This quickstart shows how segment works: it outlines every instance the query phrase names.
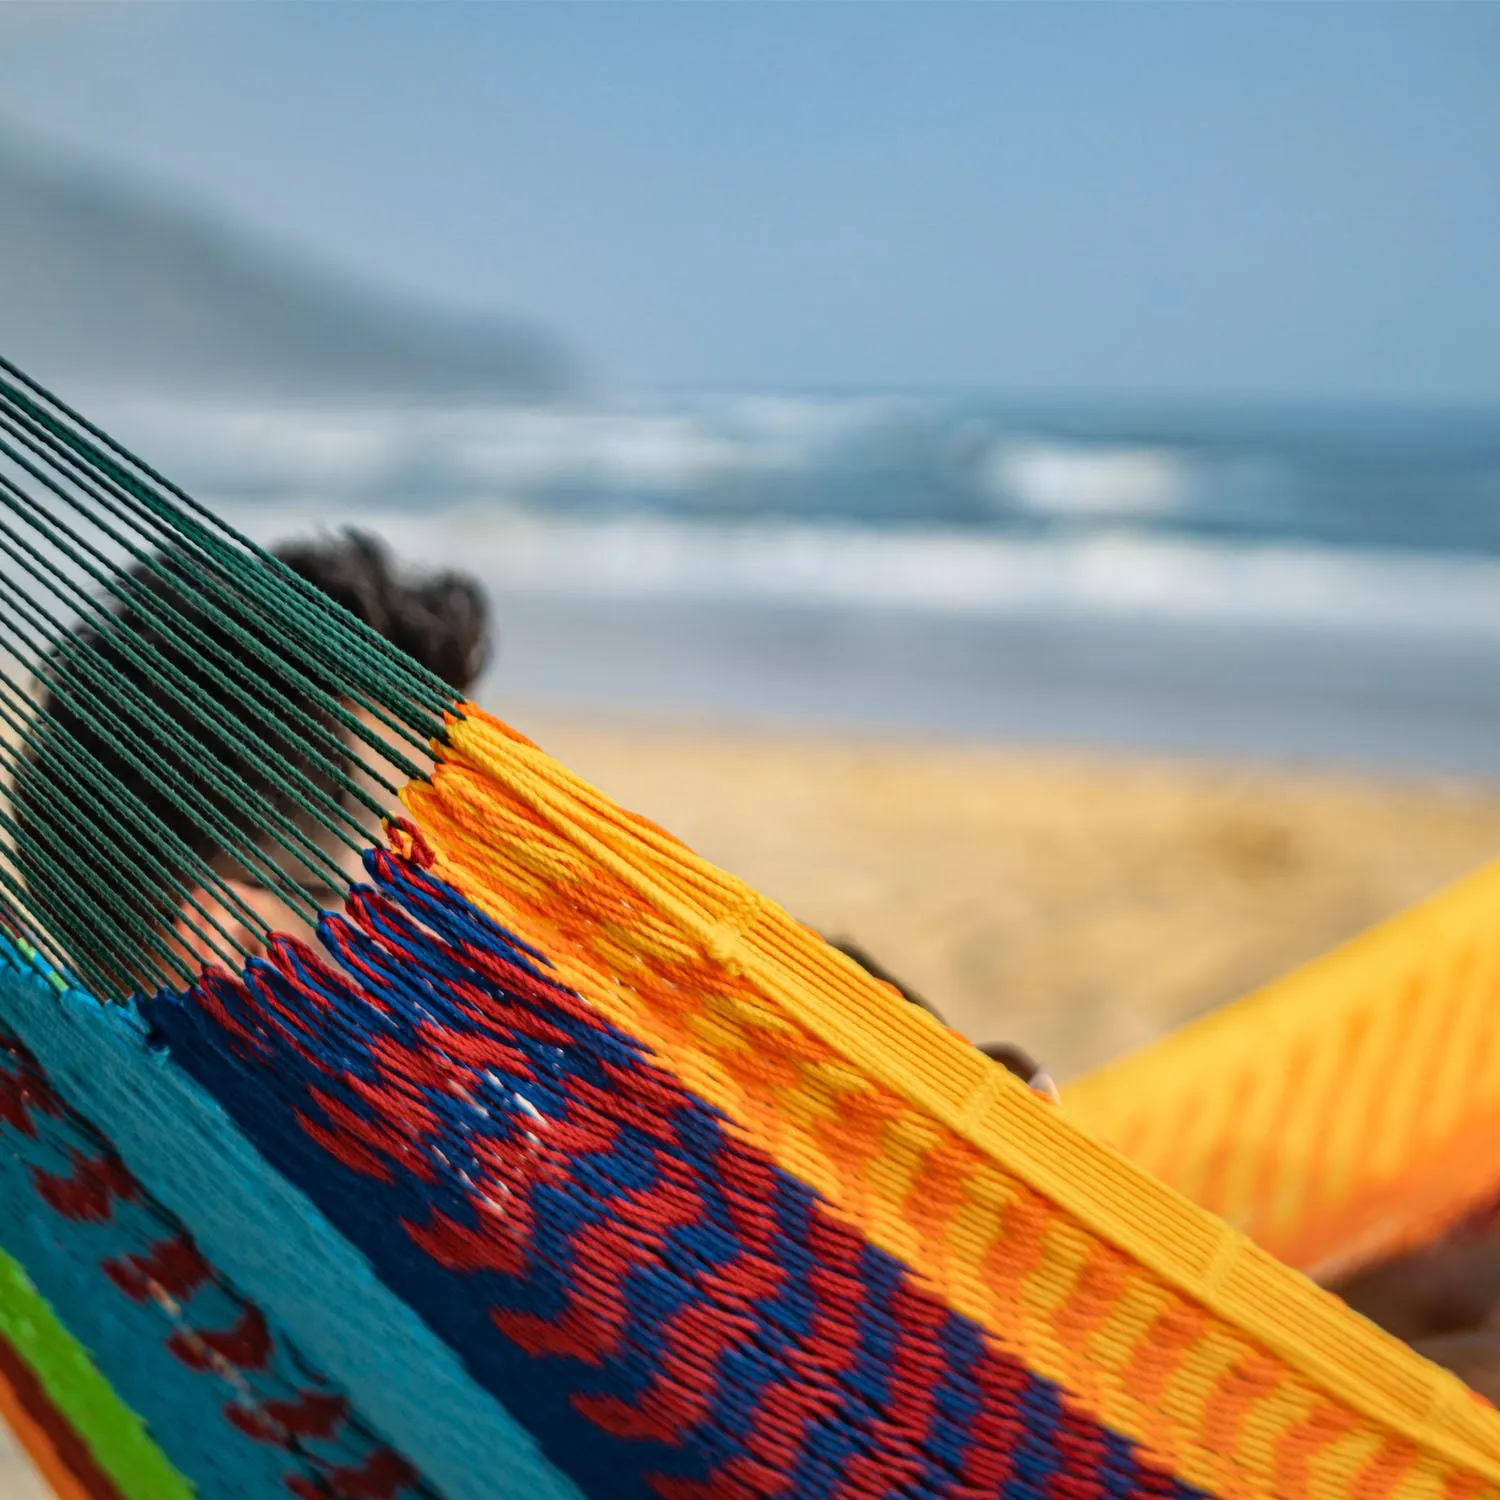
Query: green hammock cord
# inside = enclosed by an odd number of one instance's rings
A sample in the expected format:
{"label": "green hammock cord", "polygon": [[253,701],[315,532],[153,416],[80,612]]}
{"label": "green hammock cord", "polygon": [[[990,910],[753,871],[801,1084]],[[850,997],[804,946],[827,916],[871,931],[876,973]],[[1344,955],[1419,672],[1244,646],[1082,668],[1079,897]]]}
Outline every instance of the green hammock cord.
{"label": "green hammock cord", "polygon": [[46,956],[104,998],[191,982],[196,967],[177,937],[235,969],[271,934],[237,881],[248,879],[309,925],[349,888],[346,866],[332,851],[363,851],[372,825],[406,781],[419,776],[456,700],[452,689],[275,557],[252,543],[0,357],[0,774],[13,789],[0,808],[0,914]]}
{"label": "green hammock cord", "polygon": [[[212,668],[215,682],[253,712],[257,706],[246,697],[247,692],[265,705],[268,691],[247,666],[175,608],[165,604],[137,579],[110,568],[105,556],[70,527],[52,517],[19,487],[0,477],[0,489],[59,550],[99,585],[101,591],[149,616],[155,625],[180,643],[179,632],[188,636],[195,648],[210,653],[238,682],[227,682],[218,667]],[[187,578],[173,575],[158,557],[134,547],[123,534],[98,521],[104,535],[122,545],[131,557],[153,576],[202,604],[206,596]],[[227,615],[236,602],[219,588],[212,601],[222,609],[221,623],[262,663],[287,673],[287,663],[277,661],[272,651]],[[368,738],[369,734],[333,695],[300,672],[292,671],[298,686],[349,730]],[[347,758],[347,746],[300,708],[295,709],[299,725],[339,761]],[[391,747],[386,757],[407,775],[416,774],[417,768]],[[0,453],[24,462],[0,439]],[[392,792],[397,788],[382,779],[380,784]],[[349,790],[366,795],[351,782]],[[337,761],[324,761],[331,769]]]}
{"label": "green hammock cord", "polygon": [[333,624],[336,638],[330,642],[352,681],[356,661],[370,673],[370,684],[389,695],[397,684],[427,708],[440,728],[440,716],[452,696],[446,684],[398,651],[370,627],[352,617],[266,551],[254,545],[1,357],[0,370],[14,379],[25,391],[0,378],[0,404],[23,412],[77,454],[97,476],[106,477],[170,532],[191,537],[203,547],[206,556],[217,557],[249,595],[270,603],[283,618],[309,626]]}
{"label": "green hammock cord", "polygon": [[[247,599],[213,555],[205,554],[191,559],[202,567],[201,586],[180,578],[171,580],[175,588],[185,588],[219,611],[220,623],[235,632],[237,644],[247,647],[263,661],[276,659],[232,617],[246,611]],[[119,507],[107,492],[81,482],[77,486],[95,508],[79,507],[105,535],[119,544],[159,576],[165,576],[161,562],[98,519],[100,512],[117,517],[127,525],[139,522],[140,516],[132,516],[129,507]],[[385,747],[343,707],[330,699],[327,690],[305,679],[304,685],[336,713],[344,727],[378,748]],[[0,443],[0,450],[65,503],[76,504],[66,490],[7,443]],[[358,705],[365,708],[394,732],[412,741],[411,724],[397,724],[378,704],[361,693],[357,685],[349,684],[345,689]],[[283,642],[291,657],[317,663],[318,654],[294,635]],[[423,743],[441,729],[439,721],[412,719],[423,738],[414,743]],[[189,557],[182,536],[160,527],[162,540]],[[0,405],[0,430],[15,432]],[[35,505],[16,485],[9,490]],[[276,660],[277,668],[285,673],[289,663]],[[119,580],[110,587],[118,598]],[[252,625],[258,620],[252,610],[249,617]],[[204,598],[199,589],[206,589],[211,598]]]}

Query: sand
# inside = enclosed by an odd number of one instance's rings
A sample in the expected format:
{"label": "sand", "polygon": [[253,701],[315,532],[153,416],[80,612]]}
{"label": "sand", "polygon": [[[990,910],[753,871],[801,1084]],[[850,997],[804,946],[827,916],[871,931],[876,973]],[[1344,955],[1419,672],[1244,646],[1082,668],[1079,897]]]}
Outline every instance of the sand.
{"label": "sand", "polygon": [[22,1450],[5,1425],[0,1419],[0,1500],[51,1500],[52,1492],[42,1479],[29,1458]]}
{"label": "sand", "polygon": [[853,937],[974,1040],[1016,1040],[1067,1079],[1279,975],[1500,854],[1500,787],[957,744],[665,725],[569,716],[512,703],[498,706],[510,721],[626,805],[653,818],[826,933]]}

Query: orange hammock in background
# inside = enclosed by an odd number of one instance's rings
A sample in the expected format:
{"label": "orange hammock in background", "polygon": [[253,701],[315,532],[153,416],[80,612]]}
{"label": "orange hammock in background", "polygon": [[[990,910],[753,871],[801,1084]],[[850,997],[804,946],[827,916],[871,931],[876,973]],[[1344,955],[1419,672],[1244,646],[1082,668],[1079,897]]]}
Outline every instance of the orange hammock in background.
{"label": "orange hammock in background", "polygon": [[1326,1282],[1431,1241],[1500,1197],[1500,872],[1497,863],[1275,983],[1079,1080],[1065,1091],[1066,1109],[1075,1122],[1252,1238],[1278,1258]]}

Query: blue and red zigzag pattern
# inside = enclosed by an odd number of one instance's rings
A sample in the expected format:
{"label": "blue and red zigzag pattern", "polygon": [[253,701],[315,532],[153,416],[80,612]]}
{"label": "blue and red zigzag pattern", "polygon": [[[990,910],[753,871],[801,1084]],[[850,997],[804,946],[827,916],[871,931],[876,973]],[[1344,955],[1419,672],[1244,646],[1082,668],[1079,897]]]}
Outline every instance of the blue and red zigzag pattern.
{"label": "blue and red zigzag pattern", "polygon": [[1128,1441],[1076,1411],[1055,1384],[1035,1376],[917,1283],[902,1265],[835,1220],[808,1187],[727,1131],[723,1119],[547,973],[547,962],[431,874],[419,838],[408,828],[414,858],[374,849],[347,916],[326,916],[319,934],[340,968],[286,939],[238,978],[212,973],[187,996],[160,995],[145,1008],[159,1040],[457,1352],[475,1377],[534,1432],[550,1460],[599,1500],[875,1497],[1187,1497],[1192,1491],[1139,1459]]}

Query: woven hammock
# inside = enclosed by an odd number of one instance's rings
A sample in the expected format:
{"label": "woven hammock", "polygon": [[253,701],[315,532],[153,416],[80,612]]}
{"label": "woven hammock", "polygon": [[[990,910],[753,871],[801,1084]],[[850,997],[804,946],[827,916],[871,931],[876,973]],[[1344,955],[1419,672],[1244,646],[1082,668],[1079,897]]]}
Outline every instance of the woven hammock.
{"label": "woven hammock", "polygon": [[[1492,876],[1270,992],[1080,1086],[1057,1108],[755,893],[609,800],[399,654],[8,365],[0,368],[0,713],[12,793],[0,887],[0,1407],[60,1496],[707,1500],[711,1497],[1473,1496],[1500,1492],[1500,1414],[1292,1268],[1352,1264],[1440,1228],[1498,1191],[1488,1125],[1500,1088],[1484,1012],[1496,985]],[[261,930],[205,839],[303,918],[317,938]],[[1434,1087],[1431,1039],[1446,1035],[1454,1077]]]}

